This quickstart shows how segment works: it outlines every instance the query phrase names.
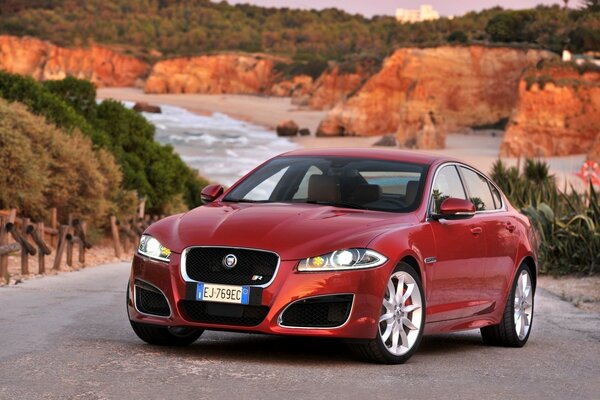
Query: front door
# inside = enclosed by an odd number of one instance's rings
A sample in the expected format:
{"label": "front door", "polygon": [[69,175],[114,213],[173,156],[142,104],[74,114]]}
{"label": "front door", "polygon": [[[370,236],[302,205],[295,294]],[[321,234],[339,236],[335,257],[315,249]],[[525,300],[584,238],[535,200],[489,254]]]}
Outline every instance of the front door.
{"label": "front door", "polygon": [[[436,247],[435,262],[431,264],[429,270],[433,272],[433,276],[427,298],[428,322],[440,321],[471,316],[480,312],[485,306],[481,296],[484,280],[486,257],[486,232],[481,215],[476,215],[471,219],[448,221],[450,220],[429,221]],[[435,214],[443,200],[449,197],[467,199],[467,194],[462,184],[456,165],[446,165],[439,170],[435,179],[432,196],[432,210]]]}

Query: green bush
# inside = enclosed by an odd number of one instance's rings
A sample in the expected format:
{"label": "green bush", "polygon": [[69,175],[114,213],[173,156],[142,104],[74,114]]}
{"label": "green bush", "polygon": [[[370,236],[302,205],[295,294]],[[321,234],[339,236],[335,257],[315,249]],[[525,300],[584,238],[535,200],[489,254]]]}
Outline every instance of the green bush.
{"label": "green bush", "polygon": [[47,210],[52,207],[57,207],[60,219],[65,220],[70,212],[83,216],[96,225],[105,223],[108,214],[114,207],[115,199],[123,195],[120,185],[122,176],[113,156],[102,149],[94,150],[91,141],[77,130],[67,133],[61,129],[46,122],[45,118],[31,114],[25,106],[0,99],[0,188],[0,208],[18,208],[23,214],[36,219],[46,217]]}
{"label": "green bush", "polygon": [[328,68],[328,62],[321,60],[312,60],[308,61],[295,61],[291,63],[285,63],[283,62],[275,64],[274,71],[280,75],[284,79],[290,79],[295,76],[302,75],[306,75],[310,76],[315,80]]}
{"label": "green bush", "polygon": [[597,190],[591,185],[586,193],[581,194],[571,189],[569,193],[559,190],[553,176],[549,174],[549,167],[545,162],[527,160],[522,174],[514,167],[507,168],[499,159],[494,165],[490,175],[495,182],[500,186],[513,205],[529,217],[538,234],[540,240],[539,255],[540,272],[557,275],[574,274],[594,274],[600,272],[600,200]]}
{"label": "green bush", "polygon": [[466,34],[462,31],[452,31],[449,36],[448,34],[447,40],[448,42],[453,43],[455,42],[460,43],[466,43],[468,42],[468,38]]}
{"label": "green bush", "polygon": [[124,189],[134,190],[140,195],[146,196],[148,212],[163,214],[166,209],[181,210],[181,203],[190,208],[200,205],[198,189],[208,184],[197,172],[186,165],[170,146],[162,146],[154,140],[155,128],[144,117],[125,107],[119,102],[109,100],[96,104],[96,89],[90,82],[69,77],[64,80],[40,83],[28,77],[0,72],[0,97],[25,104],[32,113],[45,116],[48,121],[69,132],[79,131],[90,138],[96,147],[107,149],[118,160],[123,176],[122,182]]}

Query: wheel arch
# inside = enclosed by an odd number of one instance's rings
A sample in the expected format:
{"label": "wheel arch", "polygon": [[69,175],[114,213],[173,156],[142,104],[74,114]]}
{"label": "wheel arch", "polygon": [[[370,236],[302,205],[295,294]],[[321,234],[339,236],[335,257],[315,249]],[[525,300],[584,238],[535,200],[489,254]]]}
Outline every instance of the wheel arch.
{"label": "wheel arch", "polygon": [[537,267],[534,258],[530,255],[526,255],[519,264],[519,266],[524,264],[528,266],[531,272],[532,286],[533,284],[534,292],[537,286]]}
{"label": "wheel arch", "polygon": [[422,276],[421,266],[414,255],[405,255],[399,260],[398,264],[403,262],[407,264],[413,268],[417,274],[422,284],[424,284],[423,275]]}

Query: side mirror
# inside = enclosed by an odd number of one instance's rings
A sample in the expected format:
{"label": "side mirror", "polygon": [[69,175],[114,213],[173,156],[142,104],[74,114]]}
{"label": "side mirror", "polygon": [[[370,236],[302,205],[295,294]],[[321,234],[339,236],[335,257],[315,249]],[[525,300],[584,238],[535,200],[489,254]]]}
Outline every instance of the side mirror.
{"label": "side mirror", "polygon": [[212,184],[203,188],[201,192],[201,202],[204,204],[212,202],[221,195],[224,191],[223,187],[221,185],[217,184]]}
{"label": "side mirror", "polygon": [[445,219],[448,220],[455,220],[468,219],[474,216],[476,211],[475,205],[471,201],[463,199],[455,198],[446,198],[440,206],[439,214],[435,214],[431,217],[435,220]]}

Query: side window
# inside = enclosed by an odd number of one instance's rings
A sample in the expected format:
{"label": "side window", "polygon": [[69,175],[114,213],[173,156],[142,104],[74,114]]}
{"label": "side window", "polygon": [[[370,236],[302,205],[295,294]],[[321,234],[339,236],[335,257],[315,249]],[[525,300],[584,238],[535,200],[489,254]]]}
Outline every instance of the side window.
{"label": "side window", "polygon": [[502,203],[501,196],[499,192],[494,186],[490,184],[490,187],[492,192],[493,200],[494,198],[495,209],[501,209],[502,207]]}
{"label": "side window", "polygon": [[454,198],[467,199],[466,195],[456,167],[452,165],[441,168],[437,175],[433,186],[432,199],[432,212],[438,214],[441,203],[446,199],[451,197]]}
{"label": "side window", "polygon": [[465,180],[465,183],[470,195],[470,199],[475,206],[477,211],[492,210],[496,209],[487,179],[471,170],[464,167],[460,167],[463,176]]}
{"label": "side window", "polygon": [[294,200],[307,199],[308,197],[308,184],[311,176],[316,175],[321,175],[324,173],[320,169],[313,165],[314,166],[310,166],[299,185],[297,190],[293,197]]}

